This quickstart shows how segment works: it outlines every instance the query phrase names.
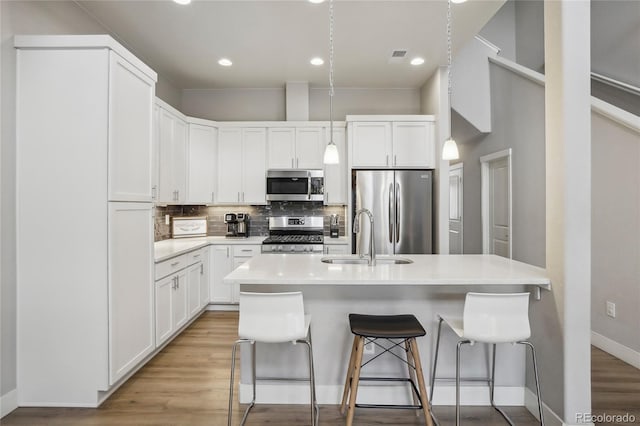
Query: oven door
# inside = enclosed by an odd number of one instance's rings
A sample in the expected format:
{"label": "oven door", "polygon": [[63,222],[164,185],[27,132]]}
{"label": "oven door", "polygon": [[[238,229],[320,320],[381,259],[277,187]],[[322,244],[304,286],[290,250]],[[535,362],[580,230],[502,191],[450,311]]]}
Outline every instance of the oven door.
{"label": "oven door", "polygon": [[267,201],[309,201],[311,188],[310,183],[310,177],[308,171],[304,170],[268,170],[266,181]]}

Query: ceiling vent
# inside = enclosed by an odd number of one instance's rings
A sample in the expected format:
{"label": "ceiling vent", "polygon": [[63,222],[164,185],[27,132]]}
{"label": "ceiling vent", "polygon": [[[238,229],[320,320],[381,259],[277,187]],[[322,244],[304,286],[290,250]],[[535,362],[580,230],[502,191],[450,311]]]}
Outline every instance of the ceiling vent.
{"label": "ceiling vent", "polygon": [[396,49],[391,52],[391,55],[388,60],[389,63],[403,63],[407,54],[407,50],[405,49]]}

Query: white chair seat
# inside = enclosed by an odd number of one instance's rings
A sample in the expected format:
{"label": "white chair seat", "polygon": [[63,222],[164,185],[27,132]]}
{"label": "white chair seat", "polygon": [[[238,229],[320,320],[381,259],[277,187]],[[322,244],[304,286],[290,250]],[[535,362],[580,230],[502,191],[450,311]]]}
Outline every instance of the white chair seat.
{"label": "white chair seat", "polygon": [[445,323],[450,327],[459,338],[464,338],[464,327],[463,318],[459,317],[440,316]]}

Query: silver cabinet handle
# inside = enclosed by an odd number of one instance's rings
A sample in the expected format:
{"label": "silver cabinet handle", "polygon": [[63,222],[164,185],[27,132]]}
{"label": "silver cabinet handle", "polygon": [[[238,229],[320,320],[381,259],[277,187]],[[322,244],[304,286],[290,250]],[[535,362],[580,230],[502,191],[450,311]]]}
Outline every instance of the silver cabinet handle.
{"label": "silver cabinet handle", "polygon": [[194,257],[192,258],[198,258],[202,255],[198,254],[196,254],[192,256]]}
{"label": "silver cabinet handle", "polygon": [[393,164],[394,166],[397,165],[397,155],[394,154],[394,159]]}
{"label": "silver cabinet handle", "polygon": [[294,162],[294,158],[292,156],[291,161],[291,168],[295,168]]}
{"label": "silver cabinet handle", "polygon": [[389,239],[389,243],[392,243],[393,231],[392,219],[393,215],[392,201],[393,197],[393,184],[389,185],[388,207],[388,219]]}
{"label": "silver cabinet handle", "polygon": [[243,249],[240,251],[245,252],[252,252],[252,250],[250,249]]}
{"label": "silver cabinet handle", "polygon": [[389,155],[386,155],[386,164],[388,167],[389,163]]}
{"label": "silver cabinet handle", "polygon": [[173,289],[175,290],[177,286],[177,277],[173,277],[172,280],[173,283],[172,288]]}
{"label": "silver cabinet handle", "polygon": [[299,158],[296,158],[296,168],[299,168]]}
{"label": "silver cabinet handle", "polygon": [[176,261],[176,262],[171,263],[171,267],[174,267],[180,264],[180,261]]}
{"label": "silver cabinet handle", "polygon": [[239,203],[240,201],[240,192],[237,193],[237,199]]}
{"label": "silver cabinet handle", "polygon": [[226,255],[228,258],[230,254],[229,252],[229,248],[227,245],[226,250]]}
{"label": "silver cabinet handle", "polygon": [[242,192],[242,200],[244,203],[245,199],[245,194],[246,193]]}
{"label": "silver cabinet handle", "polygon": [[157,197],[157,185],[153,185],[152,188],[152,198],[154,201]]}
{"label": "silver cabinet handle", "polygon": [[203,275],[204,273],[204,268],[202,262],[200,265],[200,274]]}

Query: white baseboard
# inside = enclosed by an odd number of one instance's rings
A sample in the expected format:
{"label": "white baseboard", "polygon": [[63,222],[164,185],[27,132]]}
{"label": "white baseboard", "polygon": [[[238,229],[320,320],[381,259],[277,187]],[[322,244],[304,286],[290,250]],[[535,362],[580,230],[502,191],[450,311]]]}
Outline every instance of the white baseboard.
{"label": "white baseboard", "polygon": [[[309,385],[305,383],[287,383],[266,382],[257,384],[256,395],[256,402],[267,404],[309,404]],[[408,385],[368,385],[361,383],[358,389],[358,403],[412,404]],[[496,386],[495,391],[495,399],[497,404],[504,406],[523,406],[525,402],[525,387],[504,387]],[[464,405],[471,406],[479,406],[490,405],[488,386],[461,386],[461,400]],[[319,404],[340,404],[343,390],[343,385],[316,385],[317,399]],[[455,387],[443,385],[435,388],[433,405],[455,405]],[[249,403],[252,396],[252,386],[248,384],[240,384],[239,399],[241,403]]]}
{"label": "white baseboard", "polygon": [[17,408],[18,408],[18,404],[17,389],[13,389],[0,397],[0,419],[10,413]]}
{"label": "white baseboard", "polygon": [[209,304],[206,308],[207,311],[239,311],[239,305],[237,304]]}
{"label": "white baseboard", "polygon": [[640,353],[600,334],[593,331],[591,333],[591,343],[598,348],[631,365],[640,370]]}
{"label": "white baseboard", "polygon": [[[550,426],[594,426],[594,423],[566,423],[549,407],[543,402],[542,404],[543,408],[543,413],[545,421],[545,425]],[[525,387],[525,406],[538,421],[539,417],[537,401],[537,396],[529,389]]]}

